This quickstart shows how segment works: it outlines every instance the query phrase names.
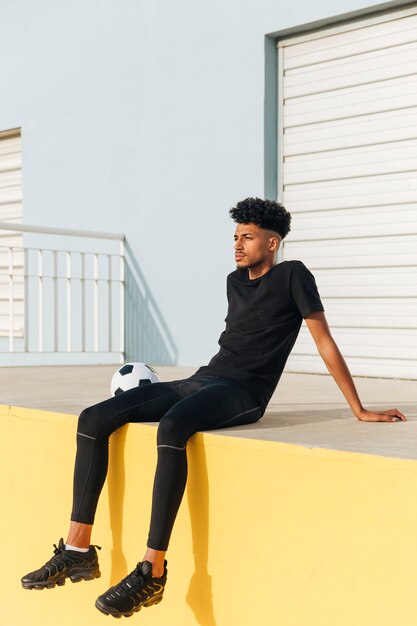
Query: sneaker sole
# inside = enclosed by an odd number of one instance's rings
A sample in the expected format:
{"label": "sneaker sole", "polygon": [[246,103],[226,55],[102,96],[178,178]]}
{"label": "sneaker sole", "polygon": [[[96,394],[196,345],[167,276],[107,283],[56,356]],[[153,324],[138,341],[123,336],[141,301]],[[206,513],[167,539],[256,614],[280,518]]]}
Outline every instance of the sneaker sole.
{"label": "sneaker sole", "polygon": [[58,578],[54,580],[43,583],[38,582],[32,583],[29,582],[27,583],[22,582],[22,588],[30,590],[34,589],[36,590],[51,589],[57,586],[61,586],[65,585],[66,578],[68,578],[74,583],[81,582],[82,580],[87,581],[93,580],[101,577],[101,571],[96,571],[94,572],[82,572],[71,575]]}
{"label": "sneaker sole", "polygon": [[142,607],[148,607],[159,604],[163,598],[163,594],[160,594],[150,599],[145,603],[141,604],[130,612],[126,612],[120,611],[111,607],[107,607],[101,604],[97,598],[95,605],[98,610],[102,613],[106,615],[110,615],[116,618],[121,618],[122,616],[129,617],[140,611]]}

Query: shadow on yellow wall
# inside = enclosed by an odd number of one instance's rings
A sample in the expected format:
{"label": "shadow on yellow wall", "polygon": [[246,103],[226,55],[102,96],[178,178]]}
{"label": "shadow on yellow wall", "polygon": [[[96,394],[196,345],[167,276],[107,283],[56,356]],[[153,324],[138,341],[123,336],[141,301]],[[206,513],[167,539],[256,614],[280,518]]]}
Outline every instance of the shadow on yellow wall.
{"label": "shadow on yellow wall", "polygon": [[107,479],[108,485],[110,524],[113,542],[111,554],[111,563],[110,586],[114,585],[122,579],[128,572],[128,568],[122,545],[125,485],[125,447],[127,434],[129,425],[125,425],[113,434],[110,439],[109,448],[109,463]]}
{"label": "shadow on yellow wall", "polygon": [[195,571],[191,578],[186,598],[187,602],[192,610],[198,623],[202,626],[216,626],[213,609],[212,579],[208,572],[209,534],[209,485],[204,442],[196,443],[188,450],[188,460],[189,470],[187,488],[188,503],[190,514]]}

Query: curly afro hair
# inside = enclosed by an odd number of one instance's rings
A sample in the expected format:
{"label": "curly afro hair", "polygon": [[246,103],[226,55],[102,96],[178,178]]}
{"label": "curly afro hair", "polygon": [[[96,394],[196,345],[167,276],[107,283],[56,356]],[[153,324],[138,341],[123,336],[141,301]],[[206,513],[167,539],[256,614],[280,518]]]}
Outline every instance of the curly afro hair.
{"label": "curly afro hair", "polygon": [[282,204],[274,201],[250,197],[237,203],[236,207],[231,208],[229,211],[230,216],[236,223],[243,224],[253,223],[262,228],[276,232],[283,238],[290,232],[291,215]]}

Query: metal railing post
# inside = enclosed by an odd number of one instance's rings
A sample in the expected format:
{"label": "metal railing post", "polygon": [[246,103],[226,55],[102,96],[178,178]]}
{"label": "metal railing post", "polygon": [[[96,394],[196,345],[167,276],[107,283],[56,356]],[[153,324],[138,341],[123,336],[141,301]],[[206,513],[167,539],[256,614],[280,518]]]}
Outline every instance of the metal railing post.
{"label": "metal railing post", "polygon": [[54,332],[53,339],[54,352],[58,351],[58,323],[59,318],[58,311],[58,273],[57,252],[55,249],[53,252],[53,307],[54,311],[53,332]]}
{"label": "metal railing post", "polygon": [[9,255],[9,351],[13,353],[14,343],[14,294],[13,271],[13,247],[8,247]]}
{"label": "metal railing post", "polygon": [[112,294],[112,255],[108,254],[107,259],[108,264],[107,271],[108,297],[108,351],[111,352],[112,350],[112,305],[113,301]]}
{"label": "metal railing post", "polygon": [[67,318],[67,351],[71,353],[72,347],[72,291],[71,287],[72,273],[72,262],[71,254],[68,250],[66,253],[66,258],[67,262],[66,267],[66,288]]}
{"label": "metal railing post", "polygon": [[123,238],[120,242],[120,362],[123,363],[125,359],[125,239]]}
{"label": "metal railing post", "polygon": [[85,285],[85,254],[83,251],[81,254],[81,352],[85,352],[86,342],[86,330],[85,332],[86,320]]}
{"label": "metal railing post", "polygon": [[29,352],[29,251],[26,247],[24,250],[24,269],[23,273],[24,281],[24,352]]}
{"label": "metal railing post", "polygon": [[44,348],[43,335],[43,251],[38,249],[38,342],[39,352],[43,352]]}
{"label": "metal railing post", "polygon": [[98,353],[99,347],[99,306],[98,299],[99,295],[98,272],[98,254],[95,253],[93,256],[93,283],[94,287],[93,292],[93,312],[94,310],[93,319],[94,345],[94,351]]}

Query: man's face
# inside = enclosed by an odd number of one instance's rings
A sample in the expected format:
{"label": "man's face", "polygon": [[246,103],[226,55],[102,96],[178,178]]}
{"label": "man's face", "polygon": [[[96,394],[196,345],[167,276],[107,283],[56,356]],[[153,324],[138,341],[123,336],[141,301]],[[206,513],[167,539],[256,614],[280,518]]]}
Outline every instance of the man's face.
{"label": "man's face", "polygon": [[237,224],[234,237],[235,243],[235,256],[236,264],[238,269],[247,268],[256,268],[274,260],[275,255],[279,245],[279,236],[271,231],[263,229],[256,225],[249,222],[249,224]]}

